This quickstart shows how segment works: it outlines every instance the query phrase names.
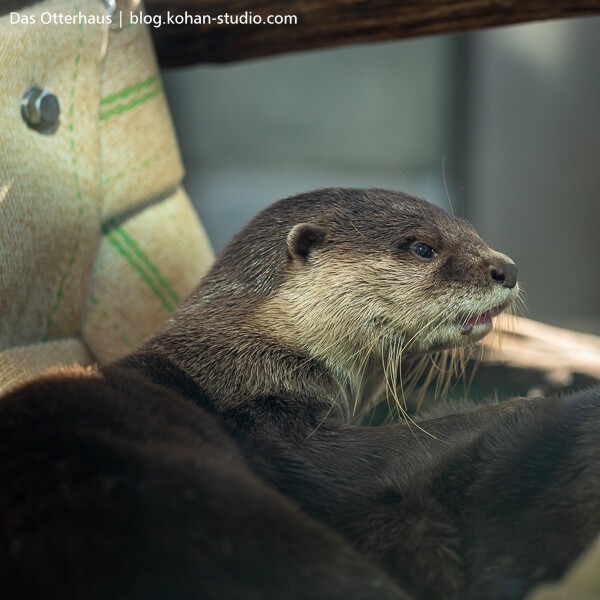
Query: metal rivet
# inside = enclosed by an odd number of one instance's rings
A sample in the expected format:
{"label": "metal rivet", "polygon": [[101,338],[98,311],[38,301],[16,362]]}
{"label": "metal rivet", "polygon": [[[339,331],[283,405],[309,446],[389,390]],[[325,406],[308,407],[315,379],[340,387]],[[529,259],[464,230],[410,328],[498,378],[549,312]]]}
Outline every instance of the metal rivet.
{"label": "metal rivet", "polygon": [[111,17],[113,16],[116,10],[116,0],[101,0],[104,5],[106,9],[106,14]]}
{"label": "metal rivet", "polygon": [[30,127],[41,133],[50,135],[54,133],[59,126],[60,105],[57,96],[39,88],[35,87],[29,89],[24,95],[21,101],[21,111],[23,118],[28,125]]}

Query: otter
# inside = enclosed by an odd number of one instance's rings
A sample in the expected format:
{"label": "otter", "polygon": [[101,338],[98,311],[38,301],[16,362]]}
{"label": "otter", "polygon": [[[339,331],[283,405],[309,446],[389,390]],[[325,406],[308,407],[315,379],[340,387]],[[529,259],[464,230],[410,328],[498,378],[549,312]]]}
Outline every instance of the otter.
{"label": "otter", "polygon": [[446,415],[382,427],[352,426],[352,417],[372,396],[397,390],[402,358],[468,345],[490,332],[494,319],[518,297],[517,269],[511,259],[489,248],[467,222],[419,199],[389,191],[332,189],[283,200],[261,213],[231,242],[196,289],[160,331],[129,356],[103,368],[69,369],[40,377],[3,398],[0,407],[0,590],[3,598],[53,597],[120,598],[287,598],[510,599],[523,597],[536,582],[558,578],[599,531],[599,389],[564,398],[516,399],[482,407],[468,406]]}
{"label": "otter", "polygon": [[472,343],[490,332],[493,318],[518,297],[517,268],[510,258],[489,248],[468,222],[422,200],[383,190],[330,189],[305,194],[278,202],[258,215],[227,247],[196,289],[160,332],[142,346],[143,351],[161,353],[187,373],[227,412],[263,396],[294,397],[296,403],[332,406],[344,421],[360,406],[362,400],[385,386],[385,376],[390,383],[399,369],[400,359]]}

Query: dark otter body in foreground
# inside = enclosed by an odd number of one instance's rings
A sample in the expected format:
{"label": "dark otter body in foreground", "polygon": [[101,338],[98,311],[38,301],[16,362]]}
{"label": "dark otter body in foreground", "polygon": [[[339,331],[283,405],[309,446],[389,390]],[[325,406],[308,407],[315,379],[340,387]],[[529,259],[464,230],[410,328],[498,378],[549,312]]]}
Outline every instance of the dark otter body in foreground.
{"label": "dark otter body in foreground", "polygon": [[3,598],[58,597],[167,598],[521,598],[535,582],[558,577],[599,531],[599,391],[562,399],[511,401],[409,425],[369,428],[346,425],[355,403],[395,384],[400,357],[467,343],[488,333],[492,319],[516,294],[516,270],[510,259],[489,249],[469,225],[421,201],[388,192],[332,190],[285,201],[264,212],[234,240],[199,287],[168,324],[139,351],[106,369],[43,377],[0,401],[0,592]]}
{"label": "dark otter body in foreground", "polygon": [[149,359],[147,376],[110,366],[104,374],[49,378],[4,398],[0,405],[0,596],[4,599],[169,599],[356,598],[406,599],[387,576],[357,553],[337,535],[303,514],[297,507],[255,476],[215,411],[187,377],[163,360]]}

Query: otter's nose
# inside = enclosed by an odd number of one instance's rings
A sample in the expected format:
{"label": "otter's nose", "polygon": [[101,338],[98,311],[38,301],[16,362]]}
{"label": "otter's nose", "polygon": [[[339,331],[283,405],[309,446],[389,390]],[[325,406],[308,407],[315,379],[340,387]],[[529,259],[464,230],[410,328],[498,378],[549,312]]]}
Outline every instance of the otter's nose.
{"label": "otter's nose", "polygon": [[502,286],[510,289],[514,288],[517,282],[517,276],[518,270],[515,264],[508,263],[496,266],[491,266],[489,271],[491,279]]}

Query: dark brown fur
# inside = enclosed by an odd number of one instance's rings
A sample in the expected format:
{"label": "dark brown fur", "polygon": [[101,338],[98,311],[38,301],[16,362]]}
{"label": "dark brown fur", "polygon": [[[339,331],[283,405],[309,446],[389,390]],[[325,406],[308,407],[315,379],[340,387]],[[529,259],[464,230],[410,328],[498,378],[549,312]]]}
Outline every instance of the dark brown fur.
{"label": "dark brown fur", "polygon": [[[0,598],[282,598],[520,599],[535,582],[559,577],[600,529],[599,389],[565,398],[521,399],[462,411],[414,424],[372,428],[347,425],[348,407],[339,402],[337,373],[288,337],[284,344],[259,328],[260,310],[295,273],[314,268],[320,257],[391,253],[408,269],[412,264],[402,244],[414,235],[446,250],[433,273],[456,293],[478,287],[496,294],[488,276],[493,254],[469,226],[426,204],[388,192],[335,191],[280,204],[262,215],[234,241],[200,287],[164,330],[136,353],[103,370],[46,376],[2,399],[0,413]],[[389,201],[402,204],[405,221],[390,214]],[[463,257],[463,280],[456,276],[456,251]],[[321,222],[329,203],[331,222]]]}
{"label": "dark brown fur", "polygon": [[238,599],[289,598],[295,599],[406,598],[383,573],[370,564],[338,536],[302,513],[294,504],[253,475],[242,454],[211,405],[185,376],[163,359],[140,357],[138,367],[155,381],[130,370],[110,366],[100,379],[81,376],[51,376],[9,395],[0,402],[0,596],[4,600],[41,598],[56,599]]}

